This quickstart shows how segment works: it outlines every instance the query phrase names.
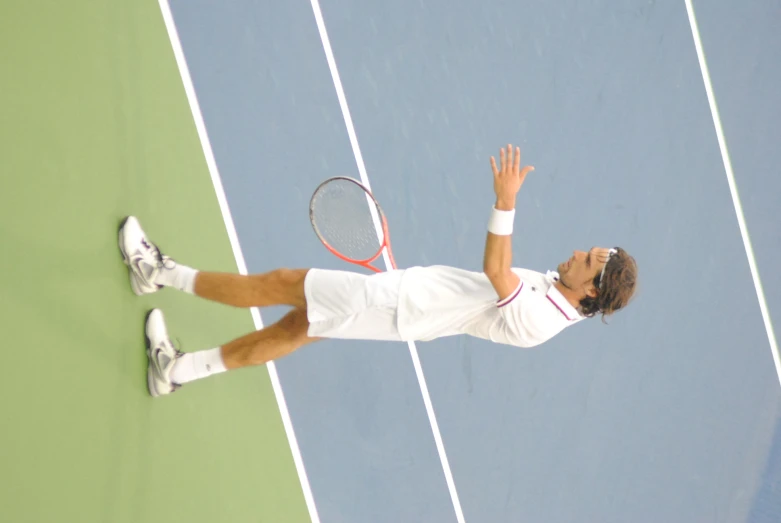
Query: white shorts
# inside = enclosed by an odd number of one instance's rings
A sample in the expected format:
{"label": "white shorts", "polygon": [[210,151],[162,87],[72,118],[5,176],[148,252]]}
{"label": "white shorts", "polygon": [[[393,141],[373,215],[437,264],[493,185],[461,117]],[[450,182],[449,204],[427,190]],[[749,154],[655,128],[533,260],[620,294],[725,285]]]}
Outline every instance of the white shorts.
{"label": "white shorts", "polygon": [[399,290],[403,270],[366,275],[354,272],[318,269],[310,269],[305,279],[304,288],[307,305],[307,315],[309,322],[308,337],[397,341],[401,340],[397,325],[397,310]]}

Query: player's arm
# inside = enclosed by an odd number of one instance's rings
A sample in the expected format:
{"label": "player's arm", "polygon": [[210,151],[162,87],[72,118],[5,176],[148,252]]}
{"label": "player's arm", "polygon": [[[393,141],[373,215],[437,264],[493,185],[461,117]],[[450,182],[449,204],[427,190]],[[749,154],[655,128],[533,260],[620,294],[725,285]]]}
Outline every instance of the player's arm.
{"label": "player's arm", "polygon": [[507,298],[517,291],[520,281],[519,277],[512,271],[512,252],[511,237],[514,218],[516,196],[527,174],[535,168],[528,166],[520,169],[520,150],[509,145],[506,150],[500,149],[500,164],[498,168],[495,159],[491,156],[491,165],[494,177],[494,190],[496,194],[496,201],[489,224],[484,255],[484,261],[483,270],[496,291],[501,301]]}
{"label": "player's arm", "polygon": [[[511,270],[512,264],[512,254],[511,235],[501,235],[488,232],[486,240],[483,270],[502,301],[515,292],[520,282],[519,276]],[[500,205],[498,201],[494,208],[499,212],[515,210],[513,206],[509,208],[505,205]]]}

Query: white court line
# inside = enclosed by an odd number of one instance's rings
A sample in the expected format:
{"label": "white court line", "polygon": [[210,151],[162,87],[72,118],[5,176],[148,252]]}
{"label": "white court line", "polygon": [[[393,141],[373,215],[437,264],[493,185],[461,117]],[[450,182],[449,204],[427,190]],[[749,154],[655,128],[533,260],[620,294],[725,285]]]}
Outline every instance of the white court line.
{"label": "white court line", "polygon": [[757,267],[754,253],[746,223],[724,134],[711,81],[695,16],[692,0],[685,0],[689,20],[707,96],[715,128],[719,146],[736,214],[759,304],[777,373],[781,384],[781,356],[769,314],[763,288]]}
{"label": "white court line", "polygon": [[[364,163],[340,78],[331,46],[326,30],[321,9],[318,0],[311,0],[311,3],[333,81],[361,179],[362,183],[371,190]],[[410,352],[417,377],[441,462],[458,523],[464,523],[464,518],[460,503],[440,432],[416,347],[414,342],[408,342]],[[370,206],[378,237],[383,237],[375,206]],[[390,260],[387,252],[383,249],[383,257],[386,269],[391,268]]]}
{"label": "white court line", "polygon": [[[247,269],[219,173],[189,71],[168,0],[159,0],[159,3],[194,120],[230,241],[239,273],[246,275]],[[274,362],[268,362],[267,366],[299,478],[312,523],[319,523],[319,518],[289,413]],[[252,307],[251,314],[257,329],[262,329],[263,325],[259,310]]]}

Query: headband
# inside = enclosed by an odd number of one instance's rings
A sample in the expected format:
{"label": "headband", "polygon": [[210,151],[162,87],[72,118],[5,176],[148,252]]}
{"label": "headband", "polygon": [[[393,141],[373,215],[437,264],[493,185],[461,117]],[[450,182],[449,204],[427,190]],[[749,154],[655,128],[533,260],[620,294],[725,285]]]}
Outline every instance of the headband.
{"label": "headband", "polygon": [[605,263],[601,272],[599,285],[599,289],[601,290],[603,283],[605,270],[609,262],[612,255],[617,254],[617,249],[615,248],[611,248],[608,252],[607,259]]}

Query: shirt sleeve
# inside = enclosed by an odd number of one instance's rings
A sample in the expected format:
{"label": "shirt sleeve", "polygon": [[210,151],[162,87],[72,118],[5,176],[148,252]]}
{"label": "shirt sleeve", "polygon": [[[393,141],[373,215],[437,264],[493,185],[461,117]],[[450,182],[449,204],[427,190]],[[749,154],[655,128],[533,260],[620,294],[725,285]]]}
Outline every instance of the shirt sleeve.
{"label": "shirt sleeve", "polygon": [[497,307],[504,307],[510,303],[519,295],[522,290],[524,286],[524,282],[521,280],[519,280],[519,283],[512,293],[505,298],[497,301]]}

